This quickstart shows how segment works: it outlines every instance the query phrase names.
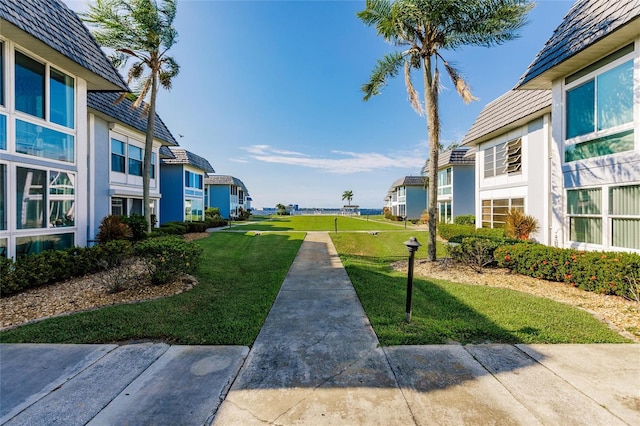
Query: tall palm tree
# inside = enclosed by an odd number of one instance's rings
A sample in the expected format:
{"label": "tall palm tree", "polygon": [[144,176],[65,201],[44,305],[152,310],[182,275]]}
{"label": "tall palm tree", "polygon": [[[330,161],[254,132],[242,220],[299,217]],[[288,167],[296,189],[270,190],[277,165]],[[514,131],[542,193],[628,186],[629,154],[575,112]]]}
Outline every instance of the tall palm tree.
{"label": "tall palm tree", "polygon": [[353,191],[351,190],[346,190],[348,191],[344,191],[342,196],[342,200],[344,200],[346,199],[348,203],[348,206],[350,206],[350,203],[353,198]]}
{"label": "tall palm tree", "polygon": [[159,85],[166,89],[171,89],[172,80],[179,72],[179,66],[173,57],[167,55],[168,50],[174,45],[177,39],[177,32],[173,26],[176,13],[176,0],[134,0],[97,0],[82,16],[83,20],[92,25],[93,34],[97,42],[105,47],[113,49],[113,54],[109,57],[117,68],[126,67],[129,59],[134,59],[127,73],[127,84],[136,84],[135,90],[137,97],[133,107],[137,108],[148,98],[145,107],[147,122],[143,168],[143,205],[148,233],[151,229],[150,190],[151,166],[151,158],[155,125],[156,107],[156,99]]}
{"label": "tall palm tree", "polygon": [[[527,0],[366,0],[366,9],[356,14],[366,25],[375,27],[379,35],[388,42],[403,49],[386,55],[378,61],[368,82],[362,86],[365,101],[380,93],[389,78],[395,77],[403,66],[406,87],[411,105],[420,116],[426,115],[426,120],[429,142],[429,160],[432,165],[429,169],[429,231],[428,258],[432,261],[436,259],[437,172],[440,130],[438,100],[440,85],[439,63],[441,62],[463,100],[467,103],[475,99],[466,83],[455,68],[444,59],[441,52],[445,50],[454,50],[466,45],[492,46],[517,38],[517,32],[524,24],[527,13],[534,6]],[[411,70],[422,69],[424,89],[424,107],[411,80]]]}

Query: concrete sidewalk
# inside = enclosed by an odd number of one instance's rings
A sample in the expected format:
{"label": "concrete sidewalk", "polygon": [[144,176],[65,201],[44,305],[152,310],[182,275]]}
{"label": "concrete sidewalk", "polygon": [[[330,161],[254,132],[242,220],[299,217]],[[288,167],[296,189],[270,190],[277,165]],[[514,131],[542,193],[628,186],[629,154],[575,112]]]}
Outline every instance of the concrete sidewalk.
{"label": "concrete sidewalk", "polygon": [[0,345],[0,424],[29,425],[211,424],[230,425],[258,424],[355,425],[489,424],[640,425],[640,345],[451,345],[380,347],[374,333],[327,233],[308,233],[253,348],[214,346],[169,346],[165,344],[105,345]]}

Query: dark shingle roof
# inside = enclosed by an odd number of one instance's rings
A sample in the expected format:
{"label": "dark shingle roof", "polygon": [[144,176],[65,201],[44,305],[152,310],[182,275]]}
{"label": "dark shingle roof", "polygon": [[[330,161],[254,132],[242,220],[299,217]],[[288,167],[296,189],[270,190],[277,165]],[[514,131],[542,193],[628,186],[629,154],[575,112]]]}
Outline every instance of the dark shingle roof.
{"label": "dark shingle roof", "polygon": [[[560,64],[575,56],[597,42],[620,31],[625,26],[635,21],[635,28],[627,28],[629,34],[624,35],[620,34],[623,39],[631,40],[637,36],[640,22],[637,18],[640,16],[640,0],[579,0],[573,6],[542,49],[538,54],[520,80],[518,86],[527,85],[531,88],[550,88],[550,78],[534,84],[533,80]],[[604,49],[601,56],[611,52]]]}
{"label": "dark shingle roof", "polygon": [[[87,78],[90,90],[113,90],[128,91],[129,89],[121,76],[113,66],[78,16],[59,0],[0,0],[0,18],[32,36],[79,65],[106,80],[101,82],[97,79]],[[9,25],[0,25],[3,32],[11,30]]]}
{"label": "dark shingle roof", "polygon": [[226,175],[210,175],[205,178],[204,183],[208,185],[234,185],[240,187],[245,193],[249,193],[247,189],[243,182],[239,179],[232,176]]}
{"label": "dark shingle roof", "polygon": [[522,124],[522,121],[529,121],[544,114],[551,106],[551,90],[511,90],[498,98],[487,104],[480,113],[465,136],[462,141],[463,145],[478,143],[489,138],[493,135],[499,133],[503,133]]}
{"label": "dark shingle roof", "polygon": [[[122,99],[121,101],[116,103],[120,95],[119,93],[111,92],[89,92],[87,100],[88,107],[97,111],[111,118],[119,121],[144,133],[146,132],[147,122],[147,115],[142,107],[138,109],[133,109],[133,102],[127,98]],[[155,138],[170,145],[179,145],[173,136],[160,117],[156,114],[154,134]]]}
{"label": "dark shingle roof", "polygon": [[[438,160],[438,169],[442,168],[449,165],[475,165],[475,156],[471,155],[467,155],[469,150],[469,147],[458,147],[439,153]],[[429,171],[429,160],[427,160],[423,168],[422,172],[426,175]]]}
{"label": "dark shingle roof", "polygon": [[207,173],[215,173],[215,171],[208,161],[204,158],[181,148],[170,146],[161,146],[160,151],[161,157],[166,156],[166,151],[168,150],[172,153],[174,158],[161,158],[161,163],[169,165],[174,164],[187,164],[200,169]]}
{"label": "dark shingle roof", "polygon": [[390,191],[391,191],[395,188],[405,186],[424,186],[426,181],[426,176],[405,176],[407,177],[402,177],[393,182]]}

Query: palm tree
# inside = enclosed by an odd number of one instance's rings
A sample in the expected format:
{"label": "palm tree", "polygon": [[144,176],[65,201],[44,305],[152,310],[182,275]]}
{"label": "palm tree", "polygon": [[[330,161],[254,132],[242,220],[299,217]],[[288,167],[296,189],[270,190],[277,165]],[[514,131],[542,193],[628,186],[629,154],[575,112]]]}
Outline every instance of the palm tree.
{"label": "palm tree", "polygon": [[[434,261],[436,257],[437,171],[440,131],[438,100],[440,80],[438,64],[441,62],[463,100],[467,103],[475,99],[466,83],[455,68],[445,60],[440,51],[454,50],[466,45],[493,46],[516,38],[518,29],[524,24],[526,15],[533,5],[527,0],[366,0],[366,9],[356,14],[366,25],[375,27],[378,33],[386,41],[404,49],[386,55],[378,61],[368,82],[362,86],[365,101],[380,93],[389,78],[395,77],[403,66],[406,87],[411,105],[420,116],[426,115],[426,120],[429,142],[429,158],[432,165],[429,169],[429,230],[428,259]],[[411,70],[422,69],[424,89],[424,107],[411,80]]]}
{"label": "palm tree", "polygon": [[176,0],[161,0],[161,4],[154,0],[97,0],[82,17],[84,21],[93,25],[93,34],[97,42],[105,47],[113,49],[113,54],[109,57],[117,68],[126,67],[128,60],[133,58],[134,62],[128,69],[127,84],[135,83],[137,98],[133,105],[136,109],[148,98],[145,108],[147,116],[147,122],[143,168],[143,205],[148,232],[151,232],[150,188],[151,158],[155,125],[156,107],[156,100],[159,84],[166,89],[171,89],[173,78],[179,73],[179,66],[173,57],[167,55],[168,50],[174,45],[177,39],[177,32],[173,26],[176,13]]}
{"label": "palm tree", "polygon": [[277,215],[284,215],[286,212],[286,206],[280,203],[279,203],[277,204],[276,205]]}
{"label": "palm tree", "polygon": [[342,200],[344,200],[346,199],[348,203],[348,206],[350,206],[350,203],[353,198],[353,191],[351,190],[346,190],[348,191],[344,191],[342,196]]}

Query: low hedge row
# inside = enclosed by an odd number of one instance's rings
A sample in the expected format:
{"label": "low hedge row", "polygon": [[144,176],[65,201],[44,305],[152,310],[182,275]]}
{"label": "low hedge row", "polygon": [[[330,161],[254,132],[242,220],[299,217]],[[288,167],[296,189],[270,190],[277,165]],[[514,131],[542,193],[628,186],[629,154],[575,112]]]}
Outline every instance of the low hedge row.
{"label": "low hedge row", "polygon": [[206,232],[207,229],[212,228],[225,226],[229,223],[224,219],[218,217],[217,219],[209,219],[205,221],[187,222],[168,222],[163,224],[152,232],[156,235],[183,235],[189,233],[197,233]]}
{"label": "low hedge row", "polygon": [[451,241],[451,238],[457,237],[459,238],[466,237],[505,238],[504,230],[499,228],[477,228],[473,225],[455,224],[448,224],[442,223],[437,225],[438,234],[445,240]]}
{"label": "low hedge row", "polygon": [[517,244],[502,246],[495,249],[494,256],[498,266],[507,268],[517,273],[547,280],[561,282],[588,291],[599,293],[616,295],[628,298],[634,298],[637,288],[633,288],[632,280],[640,281],[640,255],[631,253],[615,252],[589,252],[551,247],[538,244],[521,243]]}
{"label": "low hedge row", "polygon": [[192,273],[201,260],[202,249],[197,245],[175,236],[165,236],[145,240],[136,244],[123,240],[115,240],[92,247],[74,247],[67,250],[50,250],[22,257],[15,261],[9,258],[0,257],[0,295],[4,296],[20,292],[30,288],[46,285],[89,274],[103,271],[119,265],[129,256],[139,256],[146,266],[153,285],[167,282],[183,273]]}

